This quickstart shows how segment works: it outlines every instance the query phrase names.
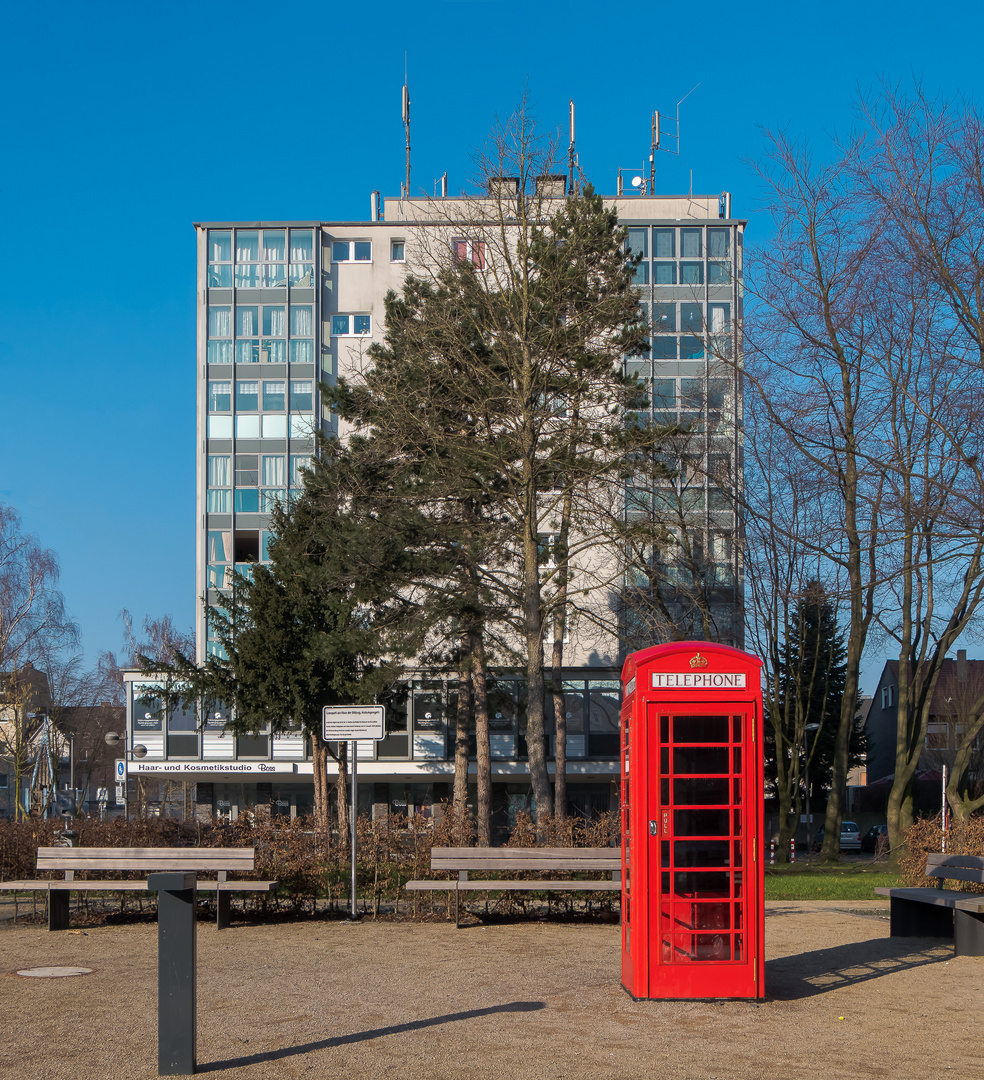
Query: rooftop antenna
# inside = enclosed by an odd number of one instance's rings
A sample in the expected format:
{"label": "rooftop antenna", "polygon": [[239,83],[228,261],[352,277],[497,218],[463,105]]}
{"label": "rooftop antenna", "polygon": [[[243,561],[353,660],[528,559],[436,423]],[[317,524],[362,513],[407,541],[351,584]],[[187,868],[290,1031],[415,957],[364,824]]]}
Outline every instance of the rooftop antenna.
{"label": "rooftop antenna", "polygon": [[650,191],[655,194],[655,164],[656,154],[660,146],[660,115],[658,111],[654,111],[652,121],[652,134],[651,151],[649,159],[650,167]]}
{"label": "rooftop antenna", "polygon": [[569,158],[568,163],[569,175],[568,190],[572,195],[575,190],[575,108],[573,100],[569,100],[569,131],[570,135],[569,148]]}
{"label": "rooftop antenna", "polygon": [[[676,129],[672,131],[664,131],[661,133],[676,142],[676,150],[663,147],[665,151],[676,155],[680,155],[680,116],[679,111],[680,105],[702,84],[698,83],[681,99],[676,104],[675,116],[672,121]],[[660,113],[654,113],[653,146],[654,151],[660,148]],[[654,152],[651,161],[656,157]]]}
{"label": "rooftop antenna", "polygon": [[410,194],[411,161],[410,122],[410,99],[408,87],[406,55],[405,53],[405,81],[402,88],[402,117],[406,138],[406,167],[405,182],[403,186],[403,193],[405,198],[409,198]]}

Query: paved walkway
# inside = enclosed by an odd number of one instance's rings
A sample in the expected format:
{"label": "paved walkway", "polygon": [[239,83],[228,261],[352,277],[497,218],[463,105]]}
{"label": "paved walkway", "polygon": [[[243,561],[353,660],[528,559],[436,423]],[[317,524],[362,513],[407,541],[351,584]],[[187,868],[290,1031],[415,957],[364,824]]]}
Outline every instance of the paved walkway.
{"label": "paved walkway", "polygon": [[[967,1078],[983,1075],[984,958],[953,958],[951,946],[921,939],[891,940],[883,902],[767,904],[767,993],[765,1002],[634,1002],[619,986],[619,927],[529,922],[460,929],[444,924],[311,922],[216,929],[199,923],[199,1070],[206,1077],[266,1078],[321,1077],[464,1078],[739,1078],[886,1077],[908,1080],[945,1075]],[[91,967],[94,974],[78,978],[31,979],[4,974],[0,1077],[102,1080],[156,1077],[156,926],[139,925],[58,932],[7,923],[0,927],[0,971],[54,964]]]}

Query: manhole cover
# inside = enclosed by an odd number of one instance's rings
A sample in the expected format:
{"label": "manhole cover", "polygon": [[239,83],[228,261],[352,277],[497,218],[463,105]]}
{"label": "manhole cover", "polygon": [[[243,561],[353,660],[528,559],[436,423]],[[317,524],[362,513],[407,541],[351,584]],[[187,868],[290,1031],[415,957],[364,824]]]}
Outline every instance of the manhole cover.
{"label": "manhole cover", "polygon": [[15,973],[20,976],[38,978],[53,978],[88,975],[92,973],[92,969],[81,967],[57,966],[51,966],[19,970]]}

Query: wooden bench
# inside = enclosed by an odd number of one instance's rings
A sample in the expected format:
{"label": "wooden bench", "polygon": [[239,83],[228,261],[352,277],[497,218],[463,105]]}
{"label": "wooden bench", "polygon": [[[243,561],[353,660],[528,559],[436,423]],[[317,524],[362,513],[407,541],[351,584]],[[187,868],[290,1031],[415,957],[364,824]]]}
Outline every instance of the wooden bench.
{"label": "wooden bench", "polygon": [[890,923],[890,936],[954,937],[956,955],[984,956],[984,894],[942,888],[945,880],[966,881],[984,885],[984,857],[930,853],[927,857],[925,876],[939,880],[939,887],[886,888],[878,886],[874,892],[891,898]]}
{"label": "wooden bench", "polygon": [[[446,848],[434,847],[431,852],[431,870],[437,872],[457,872],[457,879],[409,881],[405,887],[409,890],[452,890],[455,895],[455,926],[459,926],[459,897],[463,891],[621,891],[621,851],[616,848]],[[547,871],[608,872],[610,877],[604,880],[572,879],[470,879],[469,871],[502,871],[542,872]]]}
{"label": "wooden bench", "polygon": [[[64,879],[46,880],[40,879],[0,882],[0,891],[44,891],[48,897],[49,930],[67,929],[69,925],[69,893],[75,891],[148,891],[147,874],[159,871],[208,872],[217,874],[215,879],[198,880],[196,889],[216,892],[217,928],[222,929],[230,925],[230,893],[243,891],[268,892],[278,885],[277,881],[227,880],[229,871],[253,870],[255,866],[255,848],[101,848],[39,847],[37,854],[37,871],[64,871]],[[134,871],[141,874],[143,879],[76,879],[76,872],[107,871]]]}

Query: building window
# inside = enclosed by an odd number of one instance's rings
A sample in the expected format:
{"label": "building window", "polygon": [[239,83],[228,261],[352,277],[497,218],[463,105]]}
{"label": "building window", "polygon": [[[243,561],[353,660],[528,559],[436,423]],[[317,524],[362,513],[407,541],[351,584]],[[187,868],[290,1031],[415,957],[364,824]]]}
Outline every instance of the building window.
{"label": "building window", "polygon": [[332,246],[332,262],[371,262],[371,241],[333,241]]}
{"label": "building window", "polygon": [[708,254],[710,258],[730,258],[730,248],[731,230],[726,228],[708,228]]}
{"label": "building window", "polygon": [[703,229],[697,228],[681,228],[680,233],[680,249],[681,257],[685,259],[690,258],[701,258],[703,253],[702,248]]}
{"label": "building window", "polygon": [[290,309],[290,359],[292,363],[314,363],[313,320],[313,308],[309,305],[292,305]]}
{"label": "building window", "polygon": [[307,412],[313,411],[313,380],[306,379],[302,380],[290,380],[290,411]]}
{"label": "building window", "polygon": [[230,306],[214,306],[210,305],[208,309],[208,332],[207,361],[211,363],[232,363],[232,310]]}
{"label": "building window", "polygon": [[478,269],[485,269],[486,264],[485,249],[485,242],[456,239],[452,242],[452,254],[455,262],[470,262]]}
{"label": "building window", "polygon": [[235,358],[237,363],[285,363],[287,358],[287,310],[285,305],[236,305],[236,329]]}
{"label": "building window", "polygon": [[285,465],[284,455],[263,455],[261,463],[261,485],[266,488],[275,487],[282,488],[286,486]]}
{"label": "building window", "polygon": [[653,254],[654,258],[675,258],[676,254],[675,234],[675,230],[671,228],[657,228],[653,230]]}
{"label": "building window", "polygon": [[304,481],[303,472],[311,468],[312,458],[307,455],[291,455],[289,459],[290,479],[290,486],[293,488],[299,488],[303,486]]}
{"label": "building window", "polygon": [[237,288],[282,287],[287,286],[286,261],[286,237],[284,229],[269,229],[257,230],[237,229],[235,253],[235,284]]}
{"label": "building window", "polygon": [[948,749],[948,734],[949,728],[945,725],[929,725],[927,731],[925,745],[927,749],[931,749],[944,750]]}
{"label": "building window", "polygon": [[260,437],[264,439],[283,439],[287,438],[287,416],[282,413],[268,413],[261,416],[261,433]]}
{"label": "building window", "polygon": [[213,287],[232,287],[232,239],[230,230],[209,230],[207,243],[208,251],[208,286]]}
{"label": "building window", "polygon": [[256,486],[258,482],[258,454],[236,454],[235,459],[235,486]]}
{"label": "building window", "polygon": [[662,285],[675,285],[677,282],[677,264],[674,262],[655,262],[653,265],[653,280],[655,284]]}
{"label": "building window", "polygon": [[260,511],[259,496],[259,491],[256,489],[235,489],[235,511],[238,513],[256,513]]}
{"label": "building window", "polygon": [[260,439],[260,417],[256,414],[242,414],[235,417],[235,437],[241,439]]}
{"label": "building window", "polygon": [[656,303],[653,307],[653,324],[655,332],[659,333],[668,332],[676,331],[676,305],[667,303]]}
{"label": "building window", "polygon": [[259,382],[252,380],[237,380],[236,385],[236,411],[256,411],[259,407]]}
{"label": "building window", "polygon": [[405,240],[391,240],[391,262],[405,262]]}
{"label": "building window", "polygon": [[231,395],[232,385],[231,381],[208,381],[208,412],[226,412],[231,410]]}
{"label": "building window", "polygon": [[679,283],[683,285],[698,285],[703,284],[704,276],[704,264],[701,262],[680,262]]}
{"label": "building window", "polygon": [[703,308],[701,304],[693,303],[685,303],[680,305],[680,327],[682,331],[691,334],[702,334],[704,330]]}
{"label": "building window", "polygon": [[731,263],[710,261],[708,264],[708,284],[731,284]]}
{"label": "building window", "polygon": [[704,355],[704,346],[703,342],[700,338],[689,336],[691,337],[681,337],[680,342],[680,359],[703,359]]}
{"label": "building window", "polygon": [[314,283],[313,248],[313,235],[311,229],[290,229],[290,285],[312,287]]}
{"label": "building window", "polygon": [[208,455],[207,474],[209,487],[232,487],[230,455]]}
{"label": "building window", "polygon": [[209,455],[207,462],[207,485],[206,508],[209,513],[231,513],[231,493],[228,489],[232,487],[231,464],[231,459],[229,455]]}
{"label": "building window", "polygon": [[265,411],[283,411],[285,407],[285,392],[286,384],[284,380],[264,381],[263,386],[262,406]]}
{"label": "building window", "polygon": [[337,314],[332,316],[331,325],[331,336],[367,336],[371,334],[371,316],[367,314]]}
{"label": "building window", "polygon": [[233,419],[231,415],[209,415],[207,426],[207,437],[210,439],[231,439],[233,436]]}
{"label": "building window", "polygon": [[886,709],[891,708],[894,704],[894,686],[882,687],[881,694],[881,705],[882,709]]}
{"label": "building window", "polygon": [[677,337],[656,337],[653,342],[653,358],[656,360],[674,360],[678,358],[678,344]]}
{"label": "building window", "polygon": [[708,307],[708,317],[709,329],[712,334],[719,334],[728,332],[730,328],[730,304],[710,304]]}

